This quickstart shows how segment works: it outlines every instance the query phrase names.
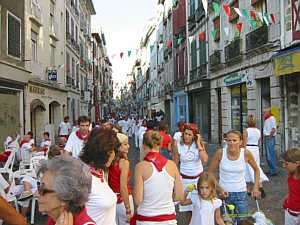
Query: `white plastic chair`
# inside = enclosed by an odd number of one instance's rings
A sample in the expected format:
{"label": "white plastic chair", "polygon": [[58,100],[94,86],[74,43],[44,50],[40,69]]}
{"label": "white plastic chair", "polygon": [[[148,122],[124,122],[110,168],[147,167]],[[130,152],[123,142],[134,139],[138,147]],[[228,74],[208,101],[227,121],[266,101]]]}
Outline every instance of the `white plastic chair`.
{"label": "white plastic chair", "polygon": [[[0,195],[8,202],[14,202],[16,210],[19,212],[19,208],[17,203],[17,199],[13,191],[15,186],[14,182],[13,181],[10,185],[10,187],[8,192],[7,194],[1,186],[0,189]],[[1,173],[0,176],[2,176]]]}
{"label": "white plastic chair", "polygon": [[5,163],[4,167],[0,168],[0,174],[3,173],[8,173],[9,175],[9,180],[11,181],[12,179],[13,171],[12,171],[14,163],[15,158],[15,154],[17,150],[18,149],[14,149],[10,151],[12,152],[11,153],[8,157],[7,161]]}

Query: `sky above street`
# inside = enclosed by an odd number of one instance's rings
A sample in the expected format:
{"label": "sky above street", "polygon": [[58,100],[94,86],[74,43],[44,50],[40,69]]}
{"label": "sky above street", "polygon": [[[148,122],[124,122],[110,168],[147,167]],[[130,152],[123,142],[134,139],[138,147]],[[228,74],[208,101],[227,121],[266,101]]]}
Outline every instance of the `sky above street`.
{"label": "sky above street", "polygon": [[[106,38],[108,54],[112,63],[113,77],[115,83],[119,83],[119,87],[129,81],[126,75],[131,70],[135,57],[136,50],[138,47],[142,32],[144,27],[150,19],[156,16],[157,6],[157,0],[113,0],[107,1],[97,0],[93,0],[94,6],[96,11],[96,15],[92,16],[92,27],[96,27],[101,26]],[[120,52],[124,52],[124,55],[122,59],[120,57]],[[132,51],[130,57],[128,57],[128,51]],[[113,54],[116,56],[112,58]]]}

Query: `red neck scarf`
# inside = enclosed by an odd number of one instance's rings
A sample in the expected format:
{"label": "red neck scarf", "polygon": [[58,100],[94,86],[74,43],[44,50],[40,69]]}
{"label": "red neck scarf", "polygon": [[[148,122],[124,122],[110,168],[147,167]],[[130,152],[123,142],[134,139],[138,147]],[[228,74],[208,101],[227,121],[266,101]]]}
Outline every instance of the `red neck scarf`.
{"label": "red neck scarf", "polygon": [[162,155],[157,152],[150,152],[145,156],[144,160],[150,162],[152,162],[155,166],[159,172],[163,170],[161,169],[166,165],[167,161],[169,160]]}
{"label": "red neck scarf", "polygon": [[45,139],[45,141],[50,141],[49,137],[48,139]]}
{"label": "red neck scarf", "polygon": [[94,167],[90,166],[90,173],[95,176],[99,178],[100,178],[100,179],[103,184],[104,180],[104,174],[102,168],[99,173]]}
{"label": "red neck scarf", "polygon": [[85,142],[86,142],[89,134],[89,131],[88,134],[86,136],[82,136],[82,133],[81,135],[80,130],[77,130],[76,133],[76,135],[79,139],[84,141]]}
{"label": "red neck scarf", "polygon": [[268,114],[264,119],[264,121],[265,121],[271,117],[273,116],[272,113]]}
{"label": "red neck scarf", "polygon": [[30,141],[22,140],[20,144],[20,146],[21,148],[23,144],[28,143],[30,143],[28,142]]}

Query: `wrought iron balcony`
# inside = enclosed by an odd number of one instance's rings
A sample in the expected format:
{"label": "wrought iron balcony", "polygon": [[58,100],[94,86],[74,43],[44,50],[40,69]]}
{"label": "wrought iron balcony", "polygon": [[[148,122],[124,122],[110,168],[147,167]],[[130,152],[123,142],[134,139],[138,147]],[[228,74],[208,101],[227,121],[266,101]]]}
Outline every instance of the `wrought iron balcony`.
{"label": "wrought iron balcony", "polygon": [[188,30],[190,31],[196,26],[196,22],[194,21],[190,21],[188,24]]}
{"label": "wrought iron balcony", "polygon": [[247,51],[258,48],[268,43],[268,36],[269,32],[268,27],[267,25],[263,25],[263,26],[251,32],[246,35],[246,49]]}
{"label": "wrought iron balcony", "polygon": [[205,15],[205,11],[202,4],[200,4],[199,8],[196,10],[195,17],[196,22],[199,22]]}
{"label": "wrought iron balcony", "polygon": [[164,58],[167,59],[168,57],[168,49],[165,49],[164,52]]}
{"label": "wrought iron balcony", "polygon": [[190,73],[190,82],[196,81],[198,77],[197,76],[197,70],[195,69],[193,70],[191,70]]}
{"label": "wrought iron balcony", "polygon": [[211,55],[210,56],[210,67],[216,66],[220,64],[221,64],[221,53],[220,51],[216,51]]}
{"label": "wrought iron balcony", "polygon": [[201,65],[198,67],[198,76],[200,79],[206,76],[207,74],[207,64],[206,63]]}
{"label": "wrought iron balcony", "polygon": [[185,76],[181,76],[180,78],[174,81],[175,86],[174,84],[175,89],[176,88],[180,88],[183,87],[186,83],[186,77]]}
{"label": "wrought iron balcony", "polygon": [[225,61],[228,62],[236,58],[237,57],[241,56],[241,47],[242,41],[241,39],[237,39],[237,40],[232,41],[230,44],[225,47]]}
{"label": "wrought iron balcony", "polygon": [[69,85],[69,88],[72,84],[72,78],[71,77],[67,75],[66,78],[66,83],[68,87]]}

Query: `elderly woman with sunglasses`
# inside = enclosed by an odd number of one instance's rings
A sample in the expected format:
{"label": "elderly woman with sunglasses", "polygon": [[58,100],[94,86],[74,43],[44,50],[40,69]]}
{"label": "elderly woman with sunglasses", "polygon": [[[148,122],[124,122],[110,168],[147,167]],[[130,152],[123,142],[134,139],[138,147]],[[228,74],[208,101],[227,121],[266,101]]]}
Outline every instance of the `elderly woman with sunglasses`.
{"label": "elderly woman with sunglasses", "polygon": [[91,189],[92,178],[89,167],[79,160],[69,156],[57,156],[52,159],[43,162],[40,170],[43,174],[38,189],[38,193],[39,211],[49,215],[47,225],[55,224],[60,225],[78,225],[89,224],[91,225],[96,224],[87,214],[85,204],[88,200]]}
{"label": "elderly woman with sunglasses", "polygon": [[[179,143],[174,146],[173,153],[173,159],[178,166],[178,161],[180,161],[180,173],[182,181],[183,189],[184,190],[187,188],[188,184],[192,184],[197,185],[198,178],[202,175],[203,171],[203,167],[202,163],[207,163],[208,159],[208,155],[201,137],[200,133],[194,124],[185,124],[183,130],[182,136]],[[187,220],[188,224],[190,222],[192,214],[192,206],[181,206],[180,204],[179,209],[182,212],[186,212]]]}

